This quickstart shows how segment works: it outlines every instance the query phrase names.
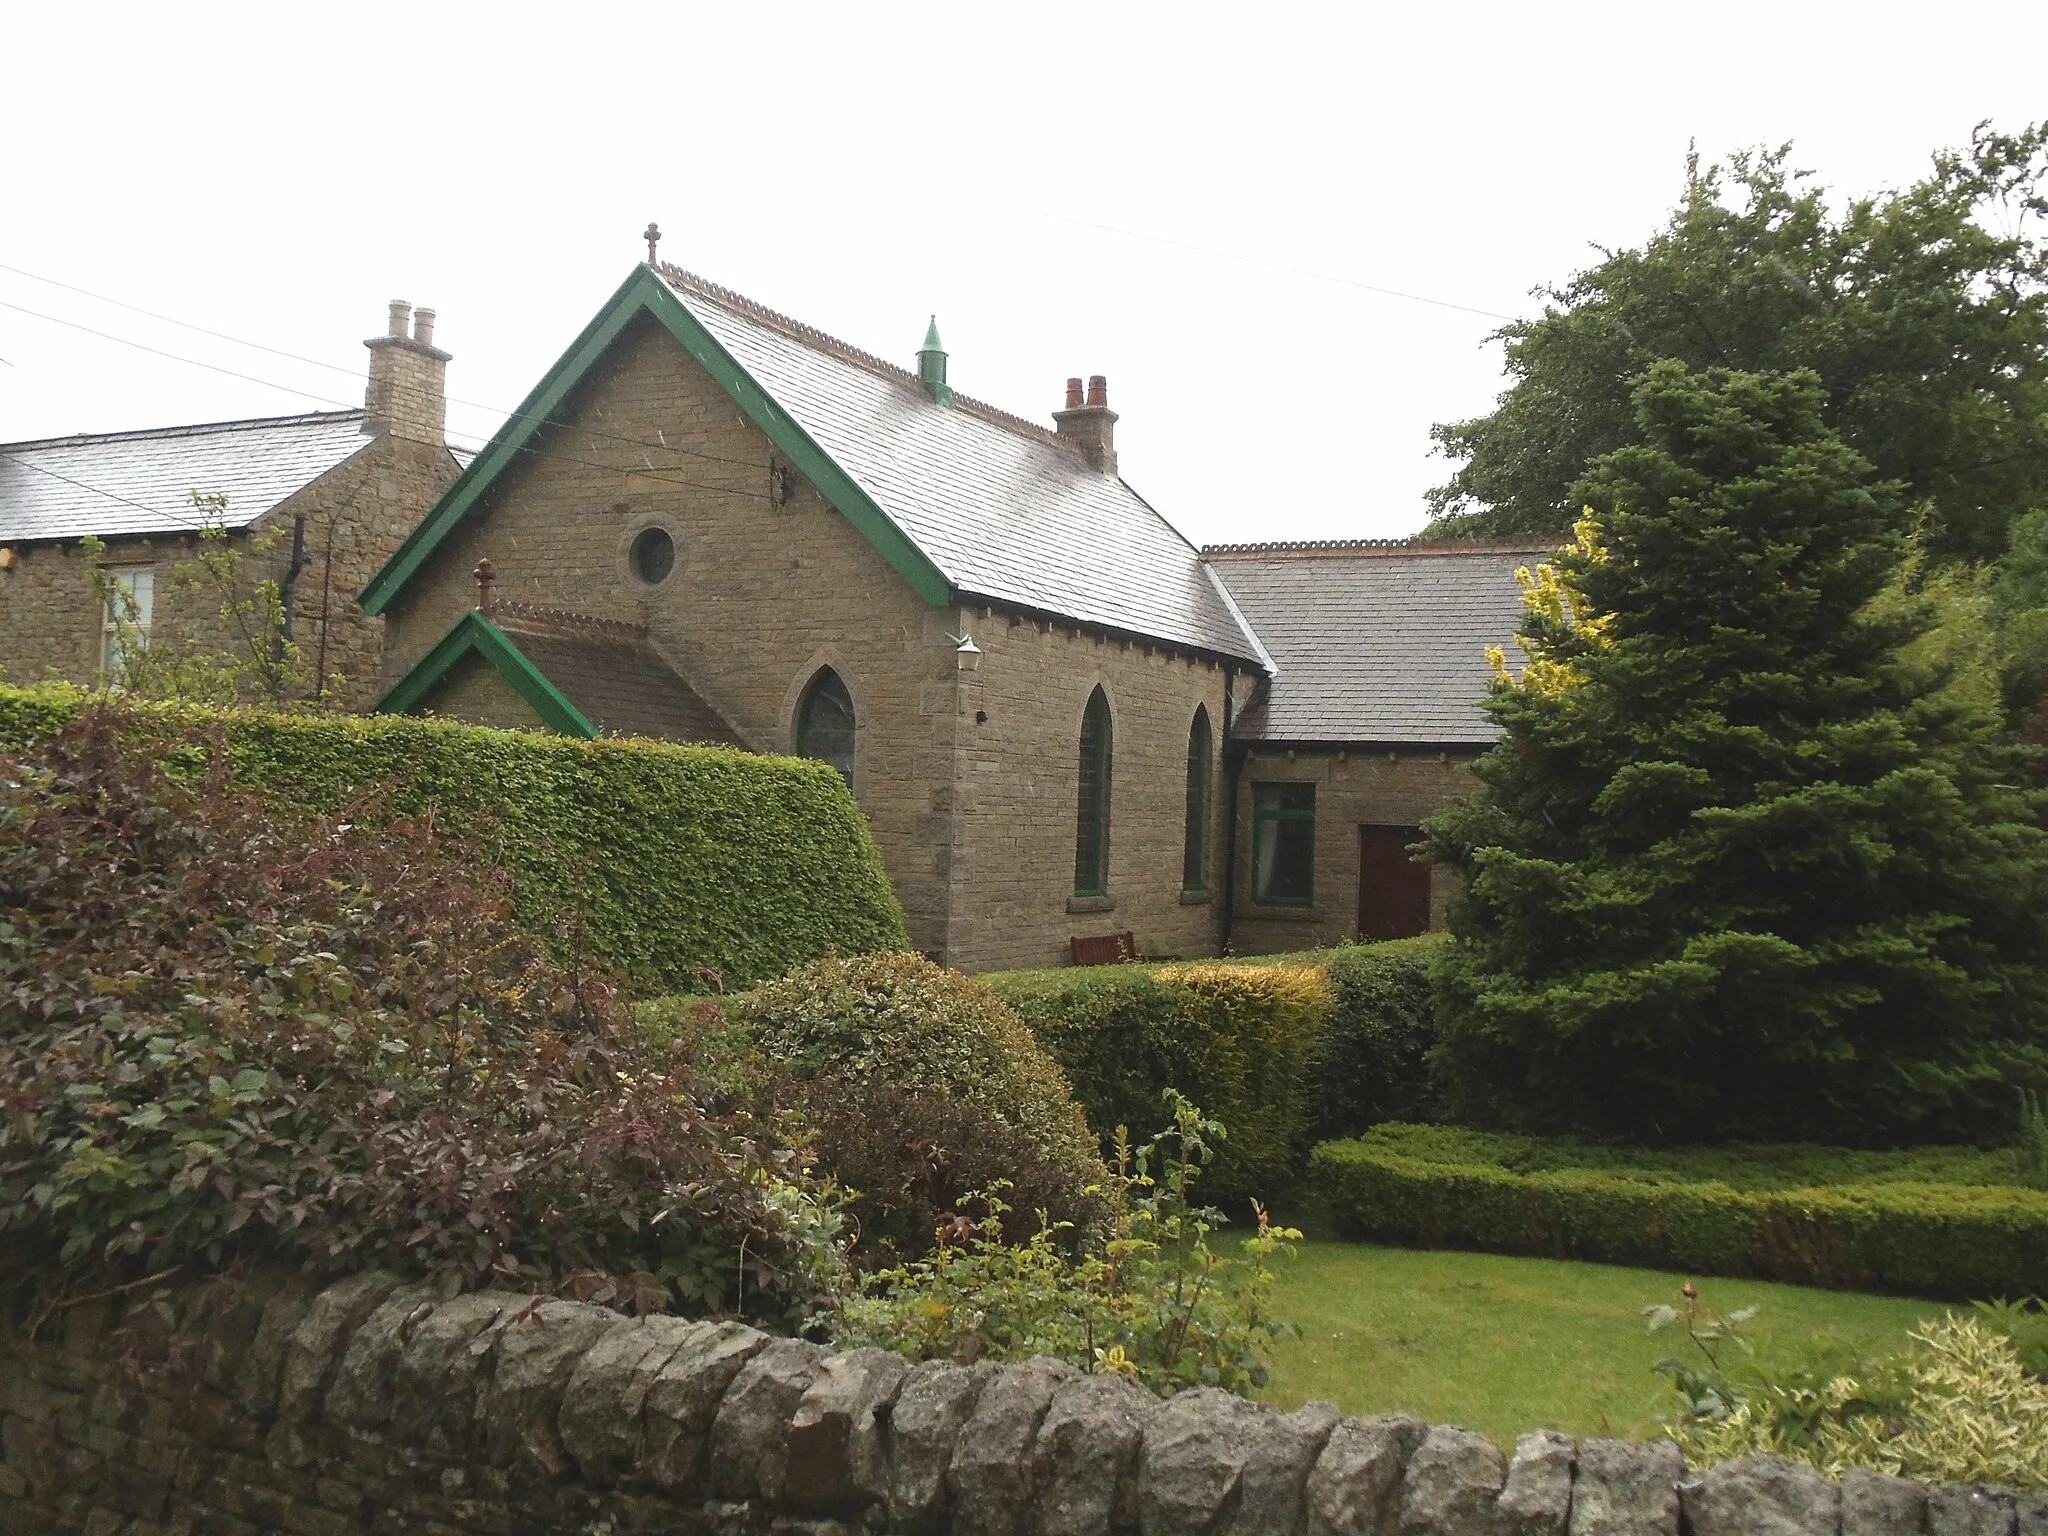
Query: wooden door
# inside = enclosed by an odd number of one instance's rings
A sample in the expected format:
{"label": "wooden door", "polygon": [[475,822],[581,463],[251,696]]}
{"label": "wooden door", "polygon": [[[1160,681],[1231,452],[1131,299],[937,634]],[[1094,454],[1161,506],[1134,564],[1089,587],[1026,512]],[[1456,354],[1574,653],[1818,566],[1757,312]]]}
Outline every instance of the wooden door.
{"label": "wooden door", "polygon": [[1411,937],[1428,931],[1430,920],[1430,866],[1412,862],[1408,847],[1421,839],[1419,828],[1369,824],[1360,826],[1360,859],[1358,933],[1366,941]]}

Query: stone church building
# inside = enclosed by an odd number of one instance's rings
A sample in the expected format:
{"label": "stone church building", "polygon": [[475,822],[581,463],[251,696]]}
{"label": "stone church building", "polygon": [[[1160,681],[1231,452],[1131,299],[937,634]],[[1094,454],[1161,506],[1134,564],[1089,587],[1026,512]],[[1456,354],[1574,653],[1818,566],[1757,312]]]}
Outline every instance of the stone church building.
{"label": "stone church building", "polygon": [[1383,542],[1193,548],[1120,477],[1105,380],[1071,380],[1049,428],[953,392],[935,325],[910,370],[667,265],[640,265],[360,592],[361,613],[383,619],[384,708],[577,735],[636,734],[819,757],[843,772],[871,824],[919,948],[968,971],[1110,957],[1271,951],[1418,932],[1442,920],[1444,880],[1408,858],[1418,821],[1466,782],[1463,767],[1494,735],[1478,706],[1488,675],[1485,647],[1510,641],[1520,607],[1515,571],[1540,550]]}

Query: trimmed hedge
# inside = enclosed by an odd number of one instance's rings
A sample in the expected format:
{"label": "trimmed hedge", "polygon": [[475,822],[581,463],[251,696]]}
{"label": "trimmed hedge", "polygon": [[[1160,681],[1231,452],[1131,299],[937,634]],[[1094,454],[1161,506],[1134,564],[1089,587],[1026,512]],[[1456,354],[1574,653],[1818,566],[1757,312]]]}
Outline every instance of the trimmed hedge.
{"label": "trimmed hedge", "polygon": [[1445,937],[1433,935],[1324,951],[1321,955],[1333,992],[1316,1078],[1315,1130],[1318,1140],[1353,1135],[1383,1122],[1427,1119],[1437,1107],[1427,1057],[1437,1038],[1429,965]]}
{"label": "trimmed hedge", "polygon": [[[2048,1193],[2001,1185],[1874,1180],[1826,1186],[1743,1188],[1719,1179],[1686,1179],[1618,1168],[1548,1168],[1524,1173],[1484,1159],[1483,1149],[1454,1150],[1463,1133],[1392,1126],[1362,1139],[1323,1143],[1311,1155],[1311,1175],[1346,1235],[1422,1245],[1628,1264],[1853,1289],[1963,1298],[2022,1297],[2048,1287]],[[1740,1157],[1725,1158],[1731,1172],[1739,1171]]]}
{"label": "trimmed hedge", "polygon": [[[332,717],[124,702],[116,705],[129,731],[163,738],[169,751],[219,732],[235,780],[321,812],[365,802],[369,814],[424,815],[486,829],[493,856],[514,878],[522,919],[571,955],[577,947],[650,990],[700,989],[709,969],[730,986],[748,986],[820,955],[908,948],[904,922],[867,826],[837,773],[822,763],[642,740],[586,741],[398,716]],[[70,688],[0,688],[0,749],[29,747],[77,713],[88,697]]]}
{"label": "trimmed hedge", "polygon": [[1141,1137],[1161,1120],[1163,1090],[1177,1088],[1228,1133],[1204,1182],[1205,1193],[1224,1200],[1270,1197],[1288,1181],[1314,1114],[1313,1068],[1333,995],[1323,968],[1310,964],[1197,963],[1065,968],[992,974],[979,978],[1017,1011],[1071,1080],[1092,1125],[1106,1140],[1119,1124]]}

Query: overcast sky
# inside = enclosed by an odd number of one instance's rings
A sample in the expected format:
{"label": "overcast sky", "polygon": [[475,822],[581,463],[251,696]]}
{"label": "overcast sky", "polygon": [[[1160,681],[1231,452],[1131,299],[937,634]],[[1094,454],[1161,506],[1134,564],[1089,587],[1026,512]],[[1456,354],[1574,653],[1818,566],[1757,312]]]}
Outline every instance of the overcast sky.
{"label": "overcast sky", "polygon": [[[1124,476],[1197,542],[1407,535],[1424,520],[1423,491],[1446,476],[1429,425],[1483,411],[1502,385],[1493,316],[1529,312],[1531,289],[1652,232],[1678,196],[1689,141],[1707,155],[1780,140],[1845,195],[1905,184],[1985,117],[2007,128],[2048,115],[2048,5],[1585,5],[868,5],[256,5],[13,7],[0,51],[0,264],[0,379],[0,441],[360,404],[363,348],[394,296],[438,308],[457,426],[474,442],[521,398],[642,254],[641,228],[658,219],[664,257],[907,366],[936,310],[958,389],[1048,422],[1069,373],[1108,375]],[[20,274],[25,272],[328,365],[315,367],[164,324]],[[23,312],[54,317],[249,378],[161,357]]]}

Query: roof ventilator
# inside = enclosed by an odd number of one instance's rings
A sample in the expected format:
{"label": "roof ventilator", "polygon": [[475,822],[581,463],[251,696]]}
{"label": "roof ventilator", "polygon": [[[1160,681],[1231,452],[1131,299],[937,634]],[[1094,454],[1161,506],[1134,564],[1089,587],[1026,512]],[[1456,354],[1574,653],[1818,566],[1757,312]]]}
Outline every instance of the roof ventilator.
{"label": "roof ventilator", "polygon": [[943,347],[933,315],[923,344],[918,353],[919,376],[926,393],[940,406],[950,406],[953,402],[953,394],[947,382],[947,370],[948,356]]}

